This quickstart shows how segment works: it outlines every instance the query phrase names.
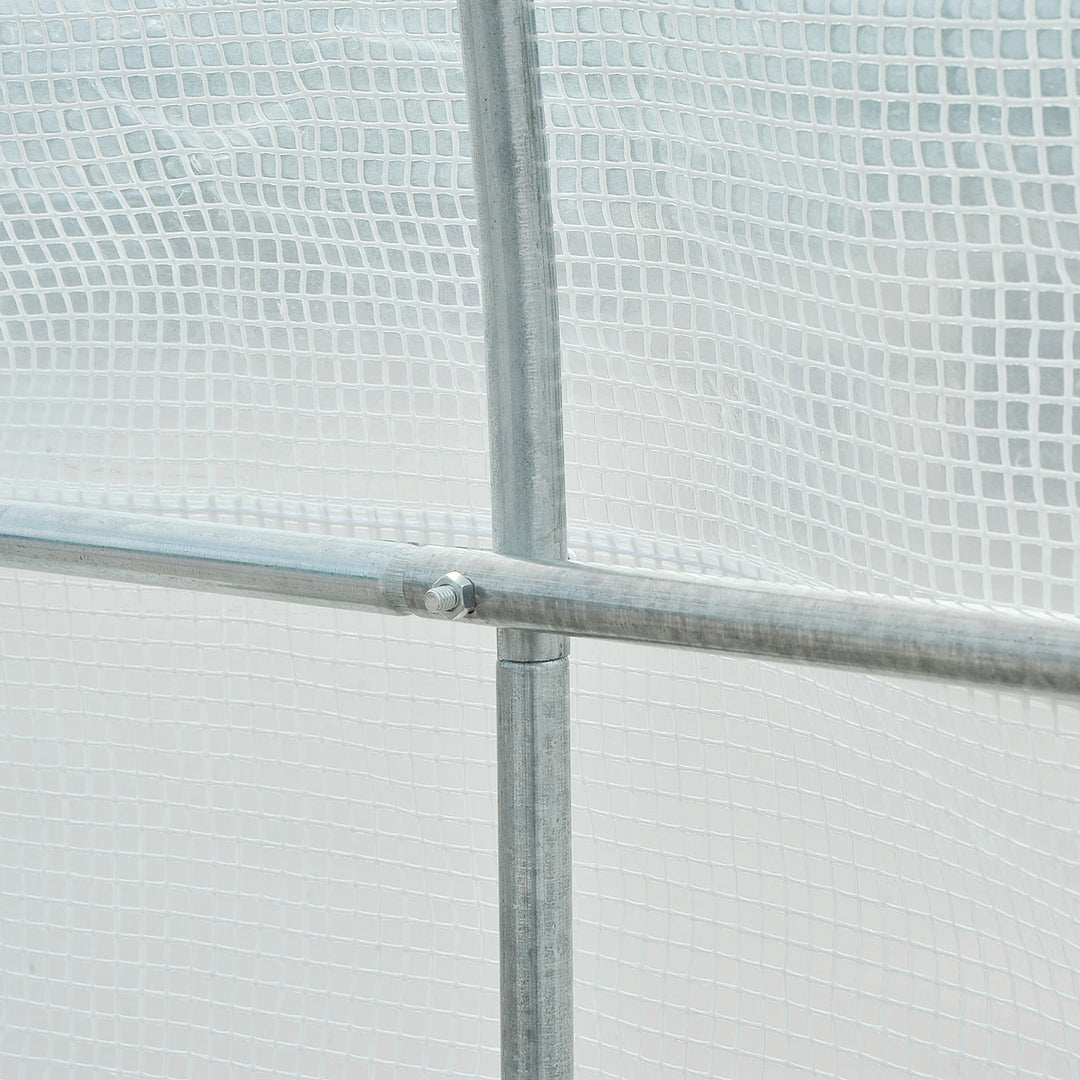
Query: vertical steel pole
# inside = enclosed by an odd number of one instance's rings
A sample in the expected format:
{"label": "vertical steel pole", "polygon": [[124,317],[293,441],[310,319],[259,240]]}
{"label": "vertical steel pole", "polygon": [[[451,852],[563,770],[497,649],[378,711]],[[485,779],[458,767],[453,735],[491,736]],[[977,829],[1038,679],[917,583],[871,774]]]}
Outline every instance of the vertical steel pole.
{"label": "vertical steel pole", "polygon": [[[567,557],[561,385],[553,230],[539,90],[535,19],[531,0],[459,0],[478,206],[489,396],[494,547],[501,554],[560,561]],[[567,639],[558,634],[500,629],[497,687],[502,1080],[571,1080],[573,1073],[570,813]]]}

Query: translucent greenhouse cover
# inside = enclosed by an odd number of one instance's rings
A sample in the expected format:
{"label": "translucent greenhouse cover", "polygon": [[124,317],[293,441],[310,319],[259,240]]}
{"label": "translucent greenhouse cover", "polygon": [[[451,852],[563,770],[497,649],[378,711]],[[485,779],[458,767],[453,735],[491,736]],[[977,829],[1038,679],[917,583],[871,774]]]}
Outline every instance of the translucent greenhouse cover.
{"label": "translucent greenhouse cover", "polygon": [[[560,279],[571,540],[575,558],[1078,616],[1080,213],[1077,204],[1080,8],[1058,0],[626,0],[536,7]],[[486,412],[476,219],[456,9],[441,0],[1,0],[0,11],[0,497],[470,547],[490,544]],[[0,574],[0,1075],[9,1076],[498,1076],[498,918],[495,863],[493,639],[476,629],[7,571]],[[581,1077],[1074,1076],[1080,1056],[1080,707],[1075,701],[589,641],[573,647],[576,1063]]]}

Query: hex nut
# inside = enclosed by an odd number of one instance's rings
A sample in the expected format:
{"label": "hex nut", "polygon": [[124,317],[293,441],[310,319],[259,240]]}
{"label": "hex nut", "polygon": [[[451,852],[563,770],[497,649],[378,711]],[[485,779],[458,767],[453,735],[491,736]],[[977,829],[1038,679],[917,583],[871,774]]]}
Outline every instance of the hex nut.
{"label": "hex nut", "polygon": [[472,582],[459,572],[451,571],[439,578],[427,591],[424,598],[427,610],[433,614],[438,614],[447,619],[457,620],[473,612],[476,607],[475,590]]}

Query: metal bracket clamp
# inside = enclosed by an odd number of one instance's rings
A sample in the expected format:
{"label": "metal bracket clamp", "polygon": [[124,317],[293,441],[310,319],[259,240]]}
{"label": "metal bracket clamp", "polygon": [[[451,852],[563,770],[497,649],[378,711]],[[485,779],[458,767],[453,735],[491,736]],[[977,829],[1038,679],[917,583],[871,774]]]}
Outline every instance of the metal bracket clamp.
{"label": "metal bracket clamp", "polygon": [[439,615],[447,619],[456,620],[472,613],[476,608],[475,590],[472,581],[459,572],[451,571],[439,578],[425,593],[424,602],[428,612]]}

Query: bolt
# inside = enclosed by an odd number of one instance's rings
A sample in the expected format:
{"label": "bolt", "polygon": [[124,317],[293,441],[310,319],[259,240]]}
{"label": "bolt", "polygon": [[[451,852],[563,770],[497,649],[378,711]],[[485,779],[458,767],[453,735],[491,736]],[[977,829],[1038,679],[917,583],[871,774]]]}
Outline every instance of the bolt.
{"label": "bolt", "polygon": [[430,613],[448,613],[457,607],[459,603],[459,597],[452,585],[441,585],[430,589],[425,594],[425,606]]}
{"label": "bolt", "polygon": [[475,590],[472,582],[462,574],[452,571],[437,580],[425,593],[424,602],[428,612],[441,615],[448,619],[459,619],[473,612],[476,606]]}

